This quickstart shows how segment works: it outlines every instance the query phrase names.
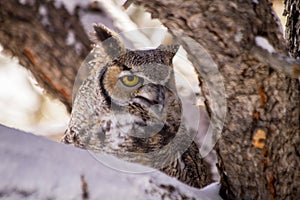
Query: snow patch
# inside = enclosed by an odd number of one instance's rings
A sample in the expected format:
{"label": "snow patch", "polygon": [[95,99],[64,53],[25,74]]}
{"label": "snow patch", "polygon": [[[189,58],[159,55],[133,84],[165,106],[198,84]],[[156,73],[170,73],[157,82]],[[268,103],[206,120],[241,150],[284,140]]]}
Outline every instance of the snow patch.
{"label": "snow patch", "polygon": [[235,42],[241,42],[243,37],[243,35],[240,31],[236,33],[234,37]]}
{"label": "snow patch", "polygon": [[253,0],[253,3],[258,4],[259,4],[259,1],[257,0]]}
{"label": "snow patch", "polygon": [[41,16],[46,16],[48,14],[47,11],[46,7],[43,5],[42,4],[39,8],[39,14],[43,15]]}
{"label": "snow patch", "polygon": [[184,96],[189,97],[192,93],[192,95],[199,94],[200,90],[198,86],[199,84],[198,80],[197,75],[194,68],[192,64],[187,58],[187,53],[184,49],[184,48],[180,47],[174,57],[173,60],[175,72],[176,88],[181,88],[179,92]]}
{"label": "snow patch", "polygon": [[274,53],[275,51],[274,47],[272,46],[266,38],[260,36],[256,36],[255,39],[256,45],[266,50],[270,53]]}
{"label": "snow patch", "polygon": [[41,15],[42,19],[41,21],[44,26],[46,26],[50,24],[50,22],[48,16],[47,8],[43,5],[42,4],[39,8],[39,14]]}
{"label": "snow patch", "polygon": [[13,127],[19,127],[24,129],[28,129],[32,123],[33,116],[31,117],[37,111],[39,103],[38,96],[33,89],[29,82],[27,78],[29,75],[28,71],[27,71],[18,64],[18,60],[15,58],[12,59],[3,55],[0,55],[0,85],[2,86],[0,89],[0,111],[1,109],[0,122],[2,124],[6,124]]}
{"label": "snow patch", "polygon": [[26,3],[26,0],[19,0],[19,3],[23,5],[27,4]]}
{"label": "snow patch", "polygon": [[[125,39],[124,41],[126,46],[130,48],[137,49],[141,49],[146,47],[150,47],[153,48],[159,45],[159,44],[156,45],[151,42],[145,35],[138,30],[138,26],[134,23],[132,21],[127,14],[120,8],[122,7],[117,6],[111,1],[99,1],[99,4],[107,14],[107,15],[111,16],[115,26],[118,27]],[[131,45],[126,43],[126,40],[131,41]]]}
{"label": "snow patch", "polygon": [[87,6],[90,2],[90,1],[74,0],[69,1],[61,0],[56,0],[55,3],[55,7],[57,7],[58,8],[62,6],[60,5],[64,5],[66,9],[67,9],[70,14],[73,14],[74,11],[77,6],[83,7],[87,7]]}
{"label": "snow patch", "polygon": [[65,41],[68,46],[74,46],[75,50],[79,55],[82,49],[82,44],[76,40],[75,32],[73,30],[69,30],[68,33],[67,38],[66,36],[66,41]]}
{"label": "snow patch", "polygon": [[18,2],[23,5],[30,4],[28,5],[32,5],[31,6],[35,4],[35,0],[19,0]]}
{"label": "snow patch", "polygon": [[69,30],[68,33],[66,40],[66,44],[69,45],[74,45],[76,41],[75,36],[75,34],[73,30]]}

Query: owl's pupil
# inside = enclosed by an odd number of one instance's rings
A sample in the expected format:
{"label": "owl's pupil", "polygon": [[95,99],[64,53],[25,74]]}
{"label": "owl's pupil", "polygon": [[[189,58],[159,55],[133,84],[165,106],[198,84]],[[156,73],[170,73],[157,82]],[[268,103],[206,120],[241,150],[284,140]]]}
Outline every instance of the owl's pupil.
{"label": "owl's pupil", "polygon": [[134,80],[134,76],[127,76],[127,80],[129,81],[133,81]]}

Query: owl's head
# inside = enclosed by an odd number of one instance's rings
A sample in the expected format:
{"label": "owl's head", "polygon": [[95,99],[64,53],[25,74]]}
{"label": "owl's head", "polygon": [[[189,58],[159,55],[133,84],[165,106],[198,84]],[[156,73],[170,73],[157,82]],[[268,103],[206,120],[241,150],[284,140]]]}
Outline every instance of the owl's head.
{"label": "owl's head", "polygon": [[[107,54],[112,58],[99,72],[97,80],[99,80],[99,91],[104,98],[111,111],[110,116],[115,119],[115,123],[123,134],[128,136],[133,141],[137,142],[139,145],[127,145],[130,146],[142,146],[144,151],[158,148],[164,144],[167,144],[175,135],[180,123],[181,111],[180,101],[177,97],[176,92],[172,60],[179,46],[161,46],[155,49],[145,50],[122,50],[120,45],[112,51],[111,45]],[[119,56],[115,56],[119,49],[123,52]],[[111,51],[114,55],[109,55]]]}

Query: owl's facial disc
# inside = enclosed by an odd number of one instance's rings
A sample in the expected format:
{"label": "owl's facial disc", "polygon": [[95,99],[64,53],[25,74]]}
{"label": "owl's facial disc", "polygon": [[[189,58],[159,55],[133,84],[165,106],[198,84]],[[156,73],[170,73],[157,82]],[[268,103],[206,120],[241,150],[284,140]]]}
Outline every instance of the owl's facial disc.
{"label": "owl's facial disc", "polygon": [[[152,136],[156,134],[161,131],[165,124],[167,120],[166,121],[167,112],[164,105],[166,100],[165,95],[166,89],[164,86],[151,83],[149,83],[142,78],[131,73],[127,71],[123,72],[125,73],[120,73],[120,76],[116,84],[117,89],[113,90],[111,94],[112,101],[111,108],[112,112],[111,114],[115,116],[118,125],[122,127],[122,132],[131,136],[141,138],[147,138]],[[115,93],[114,91],[119,91]]]}

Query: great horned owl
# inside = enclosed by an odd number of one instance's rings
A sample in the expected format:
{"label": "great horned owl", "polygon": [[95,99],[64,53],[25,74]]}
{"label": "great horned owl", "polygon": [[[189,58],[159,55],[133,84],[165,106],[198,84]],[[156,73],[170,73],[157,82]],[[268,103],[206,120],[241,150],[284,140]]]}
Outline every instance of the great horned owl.
{"label": "great horned owl", "polygon": [[172,60],[179,46],[159,47],[155,49],[145,50],[130,50],[126,49],[116,34],[100,24],[95,27],[95,34],[100,42],[96,43],[93,53],[95,57],[89,61],[92,66],[86,79],[82,83],[77,91],[68,128],[63,138],[63,142],[98,152],[105,152],[126,160],[143,164],[159,169],[169,175],[175,177],[185,183],[195,187],[203,187],[211,181],[207,171],[207,167],[201,158],[197,147],[193,141],[193,137],[186,129],[182,121],[182,111],[181,102],[177,95]]}

